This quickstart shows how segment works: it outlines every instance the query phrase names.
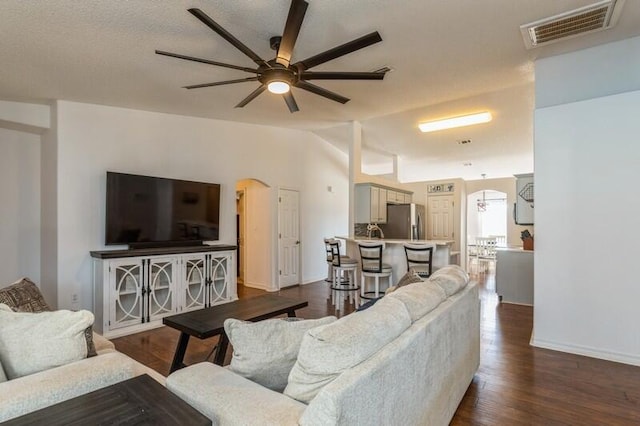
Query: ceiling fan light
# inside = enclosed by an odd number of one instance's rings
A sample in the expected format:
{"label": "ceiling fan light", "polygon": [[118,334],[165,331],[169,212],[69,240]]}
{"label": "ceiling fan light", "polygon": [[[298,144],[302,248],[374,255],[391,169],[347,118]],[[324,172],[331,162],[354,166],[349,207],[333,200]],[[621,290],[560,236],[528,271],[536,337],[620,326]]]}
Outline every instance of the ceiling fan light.
{"label": "ceiling fan light", "polygon": [[489,112],[483,112],[479,113],[449,118],[427,122],[419,123],[418,127],[423,132],[430,132],[447,129],[472,125],[490,122],[493,118]]}
{"label": "ceiling fan light", "polygon": [[289,92],[290,88],[290,86],[287,82],[281,81],[273,81],[268,83],[267,87],[270,92],[276,94],[283,94]]}

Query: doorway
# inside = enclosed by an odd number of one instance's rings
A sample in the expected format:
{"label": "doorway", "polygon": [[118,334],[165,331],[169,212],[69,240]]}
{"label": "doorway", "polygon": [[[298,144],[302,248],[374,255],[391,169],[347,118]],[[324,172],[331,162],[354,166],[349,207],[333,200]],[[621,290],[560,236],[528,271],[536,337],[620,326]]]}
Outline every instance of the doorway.
{"label": "doorway", "polygon": [[468,270],[474,270],[478,273],[480,264],[489,268],[495,267],[496,247],[507,247],[507,193],[486,189],[469,194],[467,198],[467,254]]}
{"label": "doorway", "polygon": [[268,291],[274,291],[271,257],[273,240],[272,231],[273,230],[271,209],[272,191],[268,185],[256,179],[244,179],[236,182],[236,219],[237,229],[236,233],[238,249],[237,255],[238,273],[238,282],[246,287],[250,287]]}

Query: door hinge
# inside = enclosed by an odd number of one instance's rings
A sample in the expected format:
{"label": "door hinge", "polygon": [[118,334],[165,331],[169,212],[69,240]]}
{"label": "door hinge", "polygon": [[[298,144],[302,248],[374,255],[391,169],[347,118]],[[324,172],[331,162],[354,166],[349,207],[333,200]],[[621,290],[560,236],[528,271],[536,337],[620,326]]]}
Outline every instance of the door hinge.
{"label": "door hinge", "polygon": [[282,237],[280,232],[279,235],[279,239],[283,238]]}
{"label": "door hinge", "polygon": [[278,201],[281,202],[282,202],[282,198],[280,197],[278,197]]}
{"label": "door hinge", "polygon": [[279,275],[282,275],[282,270],[279,270]]}

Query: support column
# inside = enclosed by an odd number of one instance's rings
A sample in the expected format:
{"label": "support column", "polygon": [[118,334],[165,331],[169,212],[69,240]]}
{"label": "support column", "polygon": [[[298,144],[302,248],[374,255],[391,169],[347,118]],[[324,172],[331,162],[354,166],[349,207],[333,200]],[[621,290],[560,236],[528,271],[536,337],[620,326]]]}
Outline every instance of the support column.
{"label": "support column", "polygon": [[362,128],[361,123],[357,121],[352,121],[352,137],[349,146],[349,236],[354,238],[355,214],[355,184],[361,174],[361,156],[362,134]]}

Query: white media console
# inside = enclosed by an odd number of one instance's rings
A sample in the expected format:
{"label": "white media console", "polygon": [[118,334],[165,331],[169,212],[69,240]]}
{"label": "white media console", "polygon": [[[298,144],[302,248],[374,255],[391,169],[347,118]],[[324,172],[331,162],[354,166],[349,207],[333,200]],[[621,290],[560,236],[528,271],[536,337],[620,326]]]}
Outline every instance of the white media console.
{"label": "white media console", "polygon": [[163,317],[237,300],[236,271],[236,246],[224,245],[215,246],[201,245],[202,246],[102,251],[92,251],[95,320],[94,327],[97,332],[108,338],[123,336],[161,326]]}

